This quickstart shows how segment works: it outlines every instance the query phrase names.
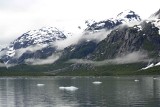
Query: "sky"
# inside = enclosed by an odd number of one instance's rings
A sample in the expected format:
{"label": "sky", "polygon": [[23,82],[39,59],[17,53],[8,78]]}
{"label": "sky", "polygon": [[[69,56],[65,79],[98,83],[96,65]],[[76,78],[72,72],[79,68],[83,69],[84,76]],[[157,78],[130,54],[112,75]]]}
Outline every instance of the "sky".
{"label": "sky", "polygon": [[23,34],[24,33],[30,30],[37,29],[38,29],[45,26],[60,27],[71,31],[73,29],[83,23],[84,20],[91,20],[89,19],[98,20],[102,20],[110,18],[115,16],[119,13],[125,10],[129,9],[134,11],[141,16],[142,20],[147,18],[152,14],[160,9],[160,0],[0,0],[0,46],[4,46]]}

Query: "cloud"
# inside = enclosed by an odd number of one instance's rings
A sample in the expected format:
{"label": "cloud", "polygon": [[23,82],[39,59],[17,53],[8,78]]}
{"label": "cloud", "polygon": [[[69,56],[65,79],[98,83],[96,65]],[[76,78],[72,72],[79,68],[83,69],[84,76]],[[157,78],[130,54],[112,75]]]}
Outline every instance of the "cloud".
{"label": "cloud", "polygon": [[55,54],[51,56],[50,56],[46,59],[26,59],[25,62],[26,64],[33,65],[41,65],[54,63],[55,61],[59,59],[60,55],[59,54]]}
{"label": "cloud", "polygon": [[77,44],[80,39],[82,38],[82,34],[75,34],[77,35],[70,36],[66,39],[65,40],[57,41],[54,43],[53,42],[53,46],[56,46],[58,50],[62,50],[67,47],[71,45]]}
{"label": "cloud", "polygon": [[110,34],[112,30],[103,29],[98,31],[93,32],[89,32],[89,31],[84,32],[84,33],[81,39],[84,39],[89,41],[93,40],[97,40],[95,41],[99,42],[104,39],[109,35],[107,34]]}
{"label": "cloud", "polygon": [[138,52],[134,52],[124,55],[123,56],[112,59],[109,59],[101,61],[95,61],[84,59],[73,59],[68,61],[67,63],[79,63],[88,64],[92,64],[96,66],[101,66],[109,64],[126,64],[130,63],[143,62],[147,62],[151,60],[152,59],[148,59],[148,57],[146,53],[137,51]]}
{"label": "cloud", "polygon": [[8,68],[16,65],[13,64],[9,64],[1,63],[0,61],[0,67],[4,67],[8,69]]}
{"label": "cloud", "polygon": [[26,48],[17,49],[15,52],[15,56],[13,57],[18,58],[22,55],[22,54],[28,51],[31,52],[37,52],[35,51],[40,50],[48,46],[48,44],[42,44],[44,45],[40,44],[36,44],[38,45],[30,46]]}
{"label": "cloud", "polygon": [[0,67],[5,67],[7,66],[3,63],[0,63]]}
{"label": "cloud", "polygon": [[[74,20],[84,20],[91,19],[98,20],[107,19],[114,16],[118,13],[124,10],[129,9],[130,9],[136,12],[139,12],[140,14],[141,15],[149,17],[151,13],[152,14],[159,9],[160,0],[150,0],[146,2],[145,0],[137,1],[139,0],[133,1],[123,0],[119,1],[115,0],[108,1],[104,0],[100,1],[94,0],[96,1],[90,0],[81,0],[77,1],[73,0],[69,0],[65,1],[66,0],[1,0],[0,3],[0,11],[1,15],[0,20],[0,30],[1,28],[0,35],[0,45],[7,44],[15,39],[25,32],[29,31],[28,30],[40,28],[44,26],[67,26],[64,28],[73,28],[72,26],[76,24],[77,23],[74,23],[68,24]],[[110,5],[106,6],[106,2],[108,4],[114,4],[115,6]],[[145,1],[146,4],[142,7],[144,8],[141,8]],[[66,21],[70,22],[67,24],[63,22],[68,22]],[[152,9],[147,7],[152,6]],[[125,1],[125,6],[124,4]]]}

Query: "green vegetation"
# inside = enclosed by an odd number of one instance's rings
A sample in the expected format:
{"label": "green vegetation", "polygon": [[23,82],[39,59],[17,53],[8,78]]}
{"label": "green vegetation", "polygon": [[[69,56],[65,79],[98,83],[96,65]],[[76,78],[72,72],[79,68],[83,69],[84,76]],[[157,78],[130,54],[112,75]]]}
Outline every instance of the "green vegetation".
{"label": "green vegetation", "polygon": [[[145,63],[138,63],[126,64],[122,64],[114,65],[116,64],[111,64],[100,66],[96,66],[91,69],[89,67],[89,69],[85,67],[82,66],[76,69],[73,69],[70,65],[72,64],[66,63],[55,63],[57,64],[43,65],[22,65],[11,67],[7,69],[8,68],[2,67],[0,69],[0,76],[107,76],[124,75],[159,75],[160,73],[160,66],[149,68],[151,69],[142,70],[140,69],[148,65]],[[58,69],[62,68],[62,67],[67,69],[63,69],[59,70]]]}
{"label": "green vegetation", "polygon": [[160,66],[155,66],[157,67],[153,67],[145,70],[137,71],[132,74],[137,75],[160,75]]}
{"label": "green vegetation", "polygon": [[140,63],[135,63],[133,64],[122,64],[116,65],[112,64],[103,66],[98,66],[93,69],[89,70],[83,69],[83,68],[81,69],[69,71],[69,70],[64,72],[60,72],[55,75],[66,76],[108,76],[123,75],[136,75],[136,73],[135,72],[139,70],[145,66],[147,64],[143,63],[144,64]]}

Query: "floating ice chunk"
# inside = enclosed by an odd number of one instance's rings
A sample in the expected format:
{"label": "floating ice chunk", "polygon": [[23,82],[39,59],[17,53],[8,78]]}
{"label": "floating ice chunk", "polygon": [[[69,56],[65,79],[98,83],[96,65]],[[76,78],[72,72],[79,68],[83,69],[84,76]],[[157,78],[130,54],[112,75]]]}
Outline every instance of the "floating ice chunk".
{"label": "floating ice chunk", "polygon": [[59,87],[60,90],[73,91],[77,90],[79,88],[72,86],[68,87]]}
{"label": "floating ice chunk", "polygon": [[72,77],[71,79],[76,79],[76,77]]}
{"label": "floating ice chunk", "polygon": [[103,82],[97,81],[95,81],[91,83],[94,83],[92,84],[98,85],[102,83]]}
{"label": "floating ice chunk", "polygon": [[139,82],[139,80],[137,79],[133,80],[136,82]]}
{"label": "floating ice chunk", "polygon": [[37,84],[37,86],[41,87],[45,85],[46,84]]}
{"label": "floating ice chunk", "polygon": [[154,77],[153,79],[155,80],[158,79]]}

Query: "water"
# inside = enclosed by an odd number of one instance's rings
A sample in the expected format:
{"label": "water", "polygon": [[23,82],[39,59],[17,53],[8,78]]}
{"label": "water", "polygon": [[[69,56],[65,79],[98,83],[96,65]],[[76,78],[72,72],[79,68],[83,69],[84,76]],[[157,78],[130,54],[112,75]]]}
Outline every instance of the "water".
{"label": "water", "polygon": [[[151,76],[141,76],[137,77],[14,77],[16,78],[6,77],[0,78],[0,107],[160,107],[160,77],[154,78]],[[69,87],[72,86],[79,88],[75,90],[62,90],[58,87]],[[103,82],[100,84],[93,84],[94,81],[98,81]]]}

